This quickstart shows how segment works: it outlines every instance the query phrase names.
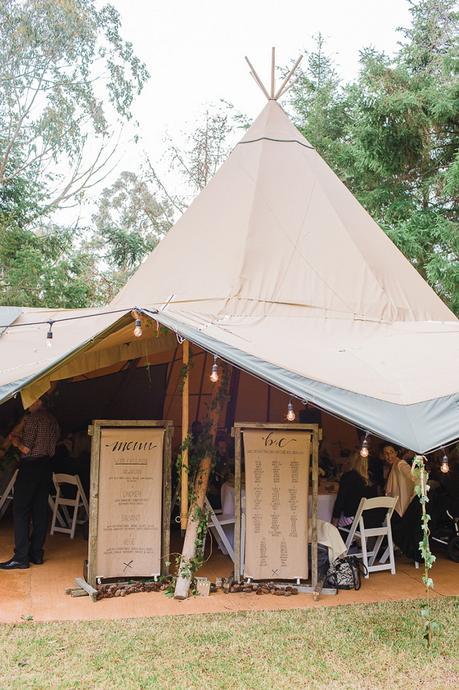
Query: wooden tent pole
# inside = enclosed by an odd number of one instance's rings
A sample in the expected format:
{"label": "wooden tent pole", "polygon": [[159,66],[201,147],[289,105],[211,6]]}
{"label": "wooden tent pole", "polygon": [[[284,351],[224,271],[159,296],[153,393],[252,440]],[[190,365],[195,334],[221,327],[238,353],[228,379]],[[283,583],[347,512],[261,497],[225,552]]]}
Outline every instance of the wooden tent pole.
{"label": "wooden tent pole", "polygon": [[[184,340],[182,346],[182,358],[184,373],[185,371],[182,391],[182,446],[187,438],[189,430],[189,341]],[[188,512],[188,501],[189,461],[188,448],[184,448],[182,452],[181,479],[181,500],[180,517],[181,529],[185,530],[187,526]]]}
{"label": "wooden tent pole", "polygon": [[284,96],[299,80],[301,75],[299,75],[288,84],[283,90],[280,95],[280,97]]}
{"label": "wooden tent pole", "polygon": [[[174,598],[182,600],[187,599],[192,578],[192,571],[190,564],[196,556],[196,544],[199,525],[204,508],[209,478],[212,466],[212,456],[209,452],[200,462],[195,482],[194,495],[190,507],[189,516],[175,588]],[[209,410],[209,436],[214,442],[218,424],[221,408],[218,403],[218,399],[221,389],[221,376],[213,390]]]}
{"label": "wooden tent pole", "polygon": [[300,55],[300,56],[295,63],[293,67],[288,74],[282,83],[274,97],[277,100],[283,93],[284,87],[286,87],[291,78],[301,61],[304,55]]}
{"label": "wooden tent pole", "polygon": [[274,99],[275,95],[275,47],[272,47],[272,51],[271,72],[271,99]]}
{"label": "wooden tent pole", "polygon": [[253,78],[255,82],[259,87],[268,100],[269,100],[269,95],[266,89],[263,84],[259,81],[253,72],[250,72],[250,74]]}
{"label": "wooden tent pole", "polygon": [[251,70],[251,73],[253,77],[265,95],[268,100],[270,100],[270,97],[267,90],[266,89],[257,73],[247,56],[245,56],[245,59]]}
{"label": "wooden tent pole", "polygon": [[207,358],[208,354],[205,350],[204,352],[203,365],[201,373],[199,390],[198,397],[196,412],[195,416],[195,420],[199,420],[200,411],[203,389],[204,377],[207,366]]}
{"label": "wooden tent pole", "polygon": [[318,535],[317,531],[318,491],[319,465],[318,461],[319,449],[319,432],[317,426],[312,435],[312,499],[311,522],[311,572],[311,583],[313,588],[317,587],[318,577]]}

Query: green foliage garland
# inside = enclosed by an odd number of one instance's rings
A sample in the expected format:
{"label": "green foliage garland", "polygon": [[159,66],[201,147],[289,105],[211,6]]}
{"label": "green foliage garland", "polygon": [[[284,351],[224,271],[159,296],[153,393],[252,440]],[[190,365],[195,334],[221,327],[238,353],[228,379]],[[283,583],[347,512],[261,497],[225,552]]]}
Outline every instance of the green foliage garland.
{"label": "green foliage garland", "polygon": [[431,553],[429,539],[430,531],[429,526],[430,516],[427,512],[427,505],[429,501],[428,493],[430,488],[428,482],[429,477],[425,467],[425,456],[416,455],[413,461],[412,468],[412,474],[416,482],[415,487],[415,491],[421,505],[422,515],[421,520],[423,537],[419,544],[419,547],[424,564],[424,575],[422,579],[426,589],[426,603],[421,609],[421,614],[424,619],[424,637],[429,647],[431,646],[433,633],[437,628],[437,624],[431,619],[430,598],[430,594],[434,584],[430,575],[430,571],[436,559],[435,555]]}

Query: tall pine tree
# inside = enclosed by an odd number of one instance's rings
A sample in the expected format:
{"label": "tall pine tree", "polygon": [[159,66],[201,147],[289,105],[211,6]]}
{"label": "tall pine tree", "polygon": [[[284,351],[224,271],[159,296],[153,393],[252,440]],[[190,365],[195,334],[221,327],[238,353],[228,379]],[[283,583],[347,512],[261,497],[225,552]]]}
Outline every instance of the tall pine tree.
{"label": "tall pine tree", "polygon": [[[326,76],[316,91],[304,79],[294,94],[292,104],[305,134],[422,275],[455,312],[459,314],[459,240],[458,217],[459,182],[459,96],[457,34],[458,19],[453,0],[422,0],[409,4],[413,22],[408,29],[400,30],[403,38],[397,54],[391,57],[372,48],[364,49],[361,54],[361,69],[357,81],[342,88],[331,70],[329,60],[321,56]],[[317,61],[313,53],[309,59],[309,72]]]}

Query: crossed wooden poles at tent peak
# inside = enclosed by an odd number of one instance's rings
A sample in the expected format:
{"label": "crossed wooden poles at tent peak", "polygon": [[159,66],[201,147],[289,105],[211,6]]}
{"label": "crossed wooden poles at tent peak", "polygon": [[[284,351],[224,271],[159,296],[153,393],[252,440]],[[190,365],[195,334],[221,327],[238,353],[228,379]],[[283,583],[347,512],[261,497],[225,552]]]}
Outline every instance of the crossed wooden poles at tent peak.
{"label": "crossed wooden poles at tent peak", "polygon": [[277,91],[275,89],[275,71],[276,67],[275,62],[275,48],[272,46],[271,76],[270,94],[261,80],[255,69],[247,56],[245,56],[245,59],[248,64],[251,71],[250,73],[268,100],[277,100],[287,92],[296,82],[299,77],[291,81],[296,70],[301,61],[303,56],[301,54],[299,57]]}

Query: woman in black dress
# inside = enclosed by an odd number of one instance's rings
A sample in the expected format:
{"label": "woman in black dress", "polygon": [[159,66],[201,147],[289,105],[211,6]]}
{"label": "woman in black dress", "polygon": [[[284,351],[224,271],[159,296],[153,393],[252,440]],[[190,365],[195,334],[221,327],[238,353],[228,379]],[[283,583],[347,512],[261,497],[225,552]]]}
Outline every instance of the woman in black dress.
{"label": "woman in black dress", "polygon": [[[360,452],[355,452],[351,458],[351,469],[343,474],[340,480],[339,488],[334,507],[332,522],[335,526],[348,528],[352,523],[360,502],[361,498],[369,498],[377,496],[377,487],[371,484],[368,475],[368,458],[361,457]],[[377,511],[368,511],[372,513]]]}

